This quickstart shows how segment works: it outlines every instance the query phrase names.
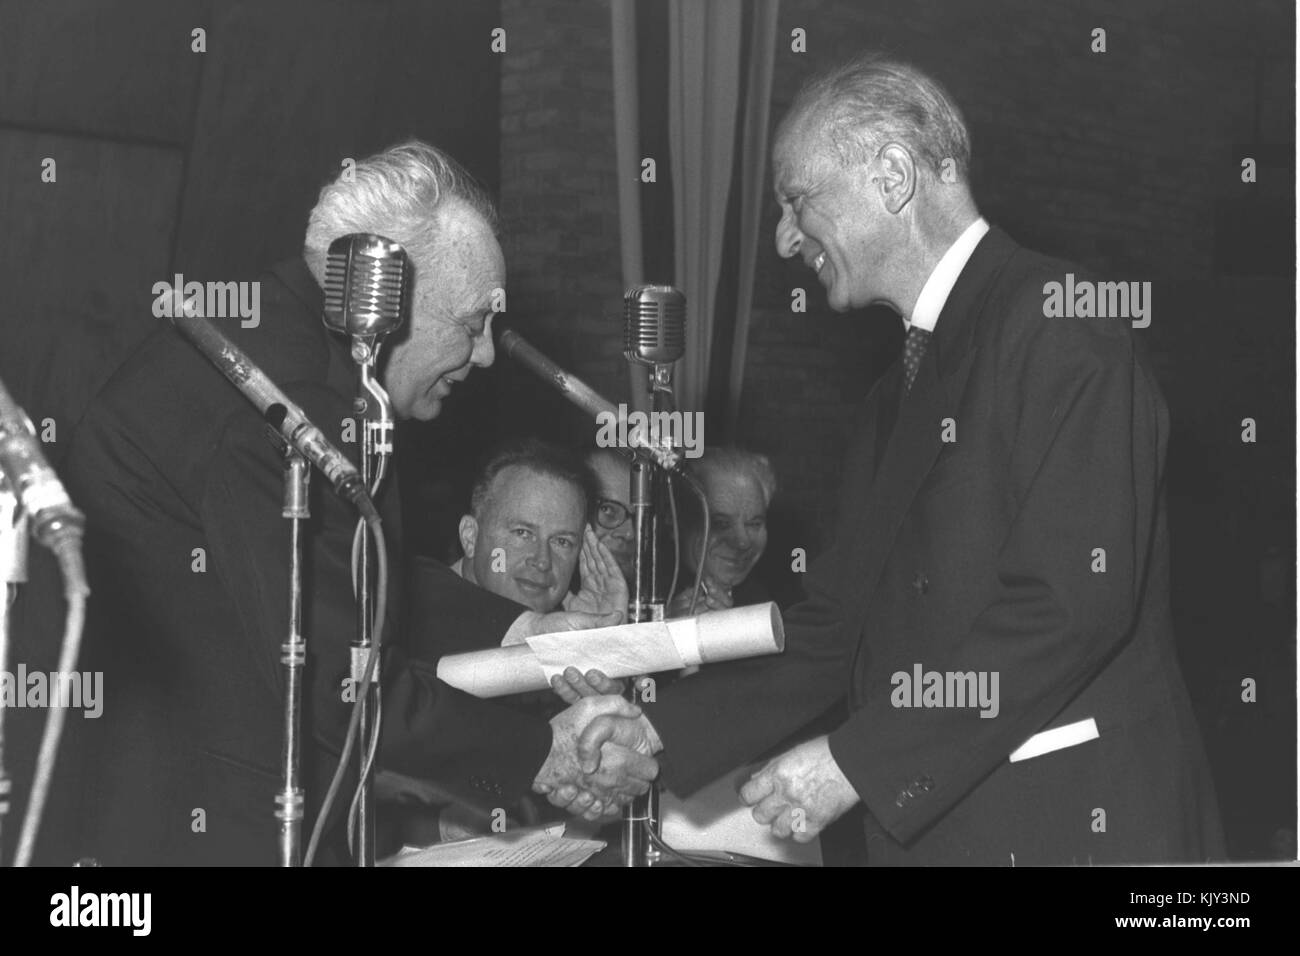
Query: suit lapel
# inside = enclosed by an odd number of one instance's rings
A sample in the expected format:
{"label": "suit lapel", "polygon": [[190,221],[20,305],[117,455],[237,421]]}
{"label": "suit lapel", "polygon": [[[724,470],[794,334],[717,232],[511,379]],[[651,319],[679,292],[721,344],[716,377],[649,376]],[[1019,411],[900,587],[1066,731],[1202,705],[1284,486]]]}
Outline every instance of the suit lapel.
{"label": "suit lapel", "polygon": [[902,384],[902,364],[901,359],[891,366],[882,377],[877,387],[876,405],[875,452],[873,464],[873,477],[879,475],[882,463],[885,459],[889,440],[897,423]]}

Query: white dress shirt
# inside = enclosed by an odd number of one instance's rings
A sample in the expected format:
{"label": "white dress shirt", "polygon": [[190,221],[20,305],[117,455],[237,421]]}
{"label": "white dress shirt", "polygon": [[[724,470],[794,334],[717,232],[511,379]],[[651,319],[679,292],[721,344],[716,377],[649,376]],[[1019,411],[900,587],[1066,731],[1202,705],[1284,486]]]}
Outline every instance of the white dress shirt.
{"label": "white dress shirt", "polygon": [[904,318],[904,324],[908,329],[913,324],[929,332],[933,332],[940,314],[957,279],[980,241],[991,227],[983,217],[979,217],[965,230],[943,255],[928,278],[919,295],[911,316]]}

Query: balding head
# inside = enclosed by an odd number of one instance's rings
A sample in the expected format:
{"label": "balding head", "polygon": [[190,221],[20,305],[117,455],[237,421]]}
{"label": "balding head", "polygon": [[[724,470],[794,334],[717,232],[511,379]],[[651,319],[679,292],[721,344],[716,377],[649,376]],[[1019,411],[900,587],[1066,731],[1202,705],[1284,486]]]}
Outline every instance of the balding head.
{"label": "balding head", "polygon": [[940,84],[908,64],[867,55],[816,76],[806,84],[778,128],[773,147],[774,188],[783,213],[776,234],[778,253],[784,257],[798,256],[817,273],[832,308],[841,311],[880,303],[908,315],[924,282],[945,251],[978,215],[969,188],[970,139],[959,110]]}

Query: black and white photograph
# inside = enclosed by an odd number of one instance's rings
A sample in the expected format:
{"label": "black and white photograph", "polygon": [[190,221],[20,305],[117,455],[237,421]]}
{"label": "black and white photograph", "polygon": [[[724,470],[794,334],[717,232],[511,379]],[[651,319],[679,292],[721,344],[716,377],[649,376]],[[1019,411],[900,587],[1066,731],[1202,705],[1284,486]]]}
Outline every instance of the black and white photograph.
{"label": "black and white photograph", "polygon": [[[1010,868],[1121,870],[1124,890],[1091,914],[1104,926],[1250,927],[1251,902],[1230,875],[1297,862],[1295,4],[1280,0],[0,0],[0,575],[0,863],[61,888],[32,923],[150,934],[147,892],[110,906],[111,872],[163,867]],[[1218,875],[1205,900],[1171,869]]]}

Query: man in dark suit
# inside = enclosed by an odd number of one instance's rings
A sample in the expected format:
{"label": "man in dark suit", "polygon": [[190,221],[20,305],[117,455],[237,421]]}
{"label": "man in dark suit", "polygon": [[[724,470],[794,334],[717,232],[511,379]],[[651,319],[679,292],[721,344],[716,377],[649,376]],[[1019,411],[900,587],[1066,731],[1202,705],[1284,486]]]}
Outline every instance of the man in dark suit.
{"label": "man in dark suit", "polygon": [[[76,430],[66,468],[69,487],[87,516],[93,623],[83,667],[105,671],[106,703],[87,752],[94,765],[83,779],[84,852],[106,863],[274,863],[284,678],[278,658],[288,627],[288,524],[282,518],[282,462],[254,408],[165,321],[159,329],[110,380]],[[321,324],[324,254],[332,239],[353,232],[378,232],[404,245],[416,272],[411,315],[403,331],[391,337],[380,374],[398,418],[433,419],[453,385],[492,361],[492,303],[505,278],[491,204],[450,157],[422,143],[408,143],[357,164],[353,175],[326,186],[310,219],[304,258],[281,265],[260,280],[260,315],[244,322],[211,318],[348,454],[356,371],[346,343]],[[616,698],[545,721],[476,699],[438,682],[428,630],[455,630],[455,642],[495,646],[504,636],[616,622],[591,613],[533,614],[427,565],[410,585],[421,594],[419,617],[407,613],[399,583],[401,507],[392,479],[378,496],[394,571],[382,669],[382,733],[378,767],[439,781],[449,793],[489,806],[506,807],[532,787],[549,787],[576,775],[575,734],[592,714],[626,707]],[[308,649],[303,731],[308,830],[337,759],[351,707],[346,681],[356,616],[349,560],[356,514],[317,477],[307,538],[304,610]],[[629,751],[617,751],[603,783],[612,804],[631,797],[657,769]],[[334,826],[333,859],[345,857]],[[346,786],[335,810],[346,809],[352,788]]]}
{"label": "man in dark suit", "polygon": [[[1045,318],[1045,287],[1081,270],[1027,251],[979,216],[968,186],[969,141],[961,115],[941,86],[908,65],[868,56],[817,78],[801,92],[774,139],[775,188],[783,214],[777,229],[778,251],[813,268],[836,311],[883,303],[901,315],[908,330],[904,354],[872,389],[856,427],[845,467],[839,540],[808,572],[808,600],[786,614],[787,649],[782,657],[711,668],[664,691],[639,722],[599,717],[581,743],[616,739],[648,751],[663,748],[664,782],[686,793],[758,753],[847,693],[851,716],[841,726],[770,761],[742,788],[742,797],[777,835],[804,841],[862,802],[868,859],[875,864],[1062,864],[1202,860],[1223,852],[1213,787],[1176,659],[1169,605],[1169,561],[1163,485],[1169,414],[1125,318]],[[563,787],[553,798],[592,806],[592,797]]]}

